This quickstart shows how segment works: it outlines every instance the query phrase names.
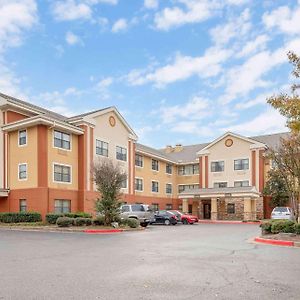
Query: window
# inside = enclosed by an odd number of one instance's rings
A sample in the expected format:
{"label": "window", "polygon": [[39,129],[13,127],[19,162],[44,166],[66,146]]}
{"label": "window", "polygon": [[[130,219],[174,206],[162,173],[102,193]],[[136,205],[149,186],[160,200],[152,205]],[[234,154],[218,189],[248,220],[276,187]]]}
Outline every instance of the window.
{"label": "window", "polygon": [[168,174],[172,174],[172,165],[170,164],[166,164],[166,173]]}
{"label": "window", "polygon": [[19,139],[18,137],[19,146],[22,146],[27,144],[27,130],[20,130],[19,133]]}
{"label": "window", "polygon": [[214,188],[226,188],[227,186],[227,182],[215,182],[214,184]]}
{"label": "window", "polygon": [[127,205],[123,205],[121,209],[122,212],[130,212],[130,207]]}
{"label": "window", "polygon": [[69,213],[70,211],[71,201],[69,200],[55,200],[55,213]]}
{"label": "window", "polygon": [[245,181],[235,181],[234,183],[234,187],[248,187],[249,185],[249,181],[247,180]]}
{"label": "window", "polygon": [[158,211],[159,209],[159,204],[157,203],[152,203],[153,212],[154,211]]}
{"label": "window", "polygon": [[54,181],[59,182],[66,182],[70,183],[71,181],[71,168],[68,166],[61,165],[55,164],[54,167]]}
{"label": "window", "polygon": [[135,178],[135,190],[138,191],[143,191],[143,179],[137,178]]}
{"label": "window", "polygon": [[65,133],[58,131],[55,130],[54,133],[54,147],[70,150],[71,146],[70,140],[70,134]]}
{"label": "window", "polygon": [[199,165],[197,164],[192,164],[194,165],[190,165],[180,166],[178,168],[178,175],[190,175],[199,174]]}
{"label": "window", "polygon": [[20,199],[19,202],[19,211],[22,212],[26,212],[27,210],[27,203],[25,199]]}
{"label": "window", "polygon": [[121,188],[126,189],[127,187],[127,177],[126,179],[122,181],[121,186]]}
{"label": "window", "polygon": [[127,161],[127,150],[128,149],[117,146],[116,149],[116,159],[124,161]]}
{"label": "window", "polygon": [[211,162],[211,172],[220,172],[224,171],[224,161],[218,161],[214,162]]}
{"label": "window", "polygon": [[234,170],[248,170],[249,168],[249,159],[237,159],[239,160],[234,160]]}
{"label": "window", "polygon": [[171,194],[172,192],[172,184],[166,184],[166,192],[167,194]]}
{"label": "window", "polygon": [[108,157],[108,143],[98,140],[96,140],[96,154],[99,155],[105,156]]}
{"label": "window", "polygon": [[18,176],[19,180],[23,180],[27,179],[27,164],[25,163],[21,164],[19,164],[18,171]]}
{"label": "window", "polygon": [[158,192],[159,190],[159,183],[156,181],[152,181],[152,192]]}
{"label": "window", "polygon": [[156,160],[152,159],[152,170],[158,171],[159,169],[159,162]]}
{"label": "window", "polygon": [[135,165],[139,167],[143,167],[143,156],[138,154],[135,154]]}
{"label": "window", "polygon": [[235,204],[233,203],[228,203],[227,206],[227,213],[230,214],[234,214],[235,212]]}
{"label": "window", "polygon": [[192,185],[179,185],[178,188],[178,192],[180,193],[184,191],[189,190],[199,189],[199,184],[194,184]]}
{"label": "window", "polygon": [[182,211],[182,204],[179,204],[178,206],[178,210],[181,211]]}
{"label": "window", "polygon": [[172,204],[166,204],[166,210],[172,210],[173,208]]}
{"label": "window", "polygon": [[144,213],[145,209],[144,206],[141,204],[134,204],[136,205],[132,205],[131,208],[133,212],[139,212],[143,211]]}

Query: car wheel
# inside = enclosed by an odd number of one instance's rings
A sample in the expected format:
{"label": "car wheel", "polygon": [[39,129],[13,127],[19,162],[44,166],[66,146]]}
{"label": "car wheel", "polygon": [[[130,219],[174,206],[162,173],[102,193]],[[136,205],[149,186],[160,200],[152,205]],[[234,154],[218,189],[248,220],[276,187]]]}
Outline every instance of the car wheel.
{"label": "car wheel", "polygon": [[171,220],[167,219],[164,221],[164,224],[168,226],[169,224],[170,226],[170,221]]}
{"label": "car wheel", "polygon": [[186,225],[188,224],[188,221],[185,219],[183,219],[182,222],[185,226]]}
{"label": "car wheel", "polygon": [[141,223],[140,222],[141,227],[147,227],[149,223],[145,222]]}

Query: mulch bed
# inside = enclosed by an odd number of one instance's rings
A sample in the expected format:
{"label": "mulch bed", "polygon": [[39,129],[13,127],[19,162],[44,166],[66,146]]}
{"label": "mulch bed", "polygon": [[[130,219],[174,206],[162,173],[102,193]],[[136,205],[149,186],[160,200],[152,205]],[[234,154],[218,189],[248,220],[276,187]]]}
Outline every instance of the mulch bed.
{"label": "mulch bed", "polygon": [[277,234],[266,234],[261,236],[261,237],[266,239],[281,240],[287,241],[300,242],[300,235],[297,235],[289,233],[279,233]]}

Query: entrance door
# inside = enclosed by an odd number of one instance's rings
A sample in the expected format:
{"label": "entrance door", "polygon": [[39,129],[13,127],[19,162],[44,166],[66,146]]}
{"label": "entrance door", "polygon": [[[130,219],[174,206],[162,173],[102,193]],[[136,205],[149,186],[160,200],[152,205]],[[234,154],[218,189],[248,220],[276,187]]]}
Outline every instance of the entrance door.
{"label": "entrance door", "polygon": [[211,204],[206,203],[204,204],[203,205],[203,215],[204,219],[211,219]]}

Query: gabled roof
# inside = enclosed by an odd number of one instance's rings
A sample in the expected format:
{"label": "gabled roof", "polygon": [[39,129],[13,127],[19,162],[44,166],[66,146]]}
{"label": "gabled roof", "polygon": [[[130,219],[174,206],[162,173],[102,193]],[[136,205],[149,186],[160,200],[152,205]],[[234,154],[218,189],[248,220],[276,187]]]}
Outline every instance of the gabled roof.
{"label": "gabled roof", "polygon": [[148,154],[151,156],[159,158],[163,160],[169,161],[173,163],[176,163],[177,161],[172,159],[169,155],[165,154],[164,152],[147,146],[137,143],[136,144],[136,151],[139,153]]}

